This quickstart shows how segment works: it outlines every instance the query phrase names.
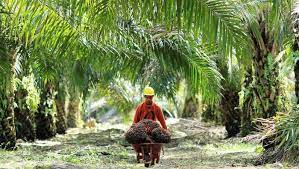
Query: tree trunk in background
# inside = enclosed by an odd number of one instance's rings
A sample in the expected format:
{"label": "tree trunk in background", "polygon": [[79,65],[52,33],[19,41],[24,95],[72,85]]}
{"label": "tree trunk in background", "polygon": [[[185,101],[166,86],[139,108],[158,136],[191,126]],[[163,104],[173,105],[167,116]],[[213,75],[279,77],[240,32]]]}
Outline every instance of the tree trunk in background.
{"label": "tree trunk in background", "polygon": [[55,136],[56,134],[56,126],[54,122],[54,102],[53,98],[54,86],[50,83],[52,82],[48,82],[45,86],[45,89],[43,90],[41,94],[41,98],[39,106],[38,111],[36,114],[36,134],[38,139],[47,139]]}
{"label": "tree trunk in background", "polygon": [[0,143],[2,148],[9,149],[14,149],[16,144],[16,137],[14,108],[14,83],[15,71],[16,55],[16,51],[13,51],[10,55],[9,62],[10,60],[10,69],[6,79],[6,91],[7,103],[6,108],[3,113],[4,114],[3,119],[2,118],[0,129],[1,127],[0,139]]}
{"label": "tree trunk in background", "polygon": [[238,108],[239,104],[239,96],[238,91],[237,91],[234,89],[227,88],[222,91],[222,94],[223,96],[220,103],[220,109],[223,115],[223,118],[224,124],[228,134],[227,137],[232,137],[237,135],[240,131],[240,126],[241,121],[240,112]]}
{"label": "tree trunk in background", "polygon": [[[240,84],[241,78],[240,73],[237,73],[242,70],[241,69],[234,66],[231,67],[231,72],[227,71],[229,70],[228,64],[227,66],[227,61],[218,59],[216,62],[222,75],[224,78],[221,82],[222,89],[221,92],[221,96],[222,96],[219,104],[217,107],[219,106],[219,110],[221,115],[221,123],[224,124],[227,132],[227,138],[233,137],[237,135],[240,131],[241,121],[241,114],[239,106],[239,93],[241,89],[241,85]],[[231,77],[232,74],[235,77]]]}
{"label": "tree trunk in background", "polygon": [[251,122],[252,120],[253,106],[253,102],[254,98],[253,91],[251,86],[253,78],[252,77],[252,69],[250,68],[247,72],[246,77],[245,75],[244,85],[243,89],[244,95],[242,106],[241,126],[241,135],[244,136],[248,135],[251,131],[252,130],[252,126]]}
{"label": "tree trunk in background", "polygon": [[[15,98],[15,102],[17,106],[14,107],[15,115],[16,133],[17,139],[22,139],[26,141],[33,141],[36,139],[35,120],[35,110],[31,110],[29,107],[31,106],[26,103],[26,100],[29,94],[29,89],[28,89],[24,86],[23,82],[16,84]],[[22,53],[22,71],[18,73],[16,78],[20,79],[22,81],[24,77],[29,77],[31,74],[30,67],[29,54],[27,53]],[[29,98],[31,97],[30,95]]]}
{"label": "tree trunk in background", "polygon": [[[297,99],[297,104],[299,104],[299,60],[297,59],[295,59],[294,73],[295,75],[295,92]],[[298,52],[299,50],[299,27],[294,26],[295,41],[293,45],[293,50],[294,52]],[[295,20],[295,22],[298,22],[299,21],[296,17]],[[296,24],[299,26],[299,23]],[[298,13],[297,15],[299,16]],[[298,56],[293,56],[296,57]]]}
{"label": "tree trunk in background", "polygon": [[1,99],[0,104],[0,148],[1,146],[4,142],[5,141],[4,130],[2,126],[2,121],[4,117],[5,113],[6,106],[7,106],[4,101],[8,100],[7,99],[6,94],[5,96],[5,92],[1,87],[0,92],[0,101]]}
{"label": "tree trunk in background", "polygon": [[264,118],[268,118],[274,116],[275,116],[277,109],[277,98],[279,95],[279,90],[278,81],[277,79],[278,75],[277,66],[273,65],[273,61],[268,61],[273,59],[271,55],[265,56],[256,55],[254,58],[254,65],[256,81],[254,85],[253,91],[255,95],[257,103],[257,110],[262,113],[262,117]]}
{"label": "tree trunk in background", "polygon": [[198,100],[196,97],[197,96],[187,96],[185,101],[184,108],[182,114],[182,118],[197,118],[198,116],[199,105]]}
{"label": "tree trunk in background", "polygon": [[56,123],[57,133],[61,134],[65,134],[66,132],[67,127],[66,120],[65,102],[65,101],[66,100],[55,99],[56,106],[57,112],[57,119]]}
{"label": "tree trunk in background", "polygon": [[73,88],[73,90],[69,92],[70,96],[68,108],[67,119],[67,127],[69,128],[80,127],[80,123],[82,119],[81,118],[81,114],[80,110],[81,106],[81,101],[80,96],[81,98],[81,94],[78,90],[78,89]]}
{"label": "tree trunk in background", "polygon": [[271,117],[275,115],[277,110],[277,101],[279,94],[279,86],[277,78],[278,74],[278,69],[277,63],[274,62],[276,56],[279,51],[277,44],[273,42],[273,39],[269,38],[269,33],[271,28],[266,25],[265,17],[261,15],[258,21],[259,27],[261,34],[263,45],[259,40],[258,42],[253,30],[249,30],[251,34],[251,36],[253,43],[253,52],[254,50],[253,59],[253,63],[255,82],[253,85],[253,90],[255,98],[256,103],[255,107],[258,113],[261,113],[262,118],[267,118]]}
{"label": "tree trunk in background", "polygon": [[4,119],[2,121],[2,125],[4,133],[4,144],[2,144],[2,148],[3,147],[6,149],[14,149],[16,144],[16,132],[15,128],[14,113],[13,105],[14,103],[14,97],[12,92],[8,97],[8,102],[7,106],[6,115]]}
{"label": "tree trunk in background", "polygon": [[179,103],[178,102],[174,95],[172,95],[172,99],[174,106],[176,110],[176,111],[177,112],[173,113],[175,118],[178,118],[179,113],[180,115],[180,110],[178,106]]}
{"label": "tree trunk in background", "polygon": [[[299,4],[297,1],[294,6],[294,9],[292,15],[293,31],[295,39],[293,45],[293,50],[294,52],[298,52],[299,50],[299,14],[298,10],[299,8]],[[299,62],[298,55],[297,57],[295,53],[294,55],[295,59],[294,74],[295,72],[295,92],[297,99],[297,104],[299,104]]]}
{"label": "tree trunk in background", "polygon": [[299,60],[297,60],[295,64],[294,70],[295,76],[295,92],[297,99],[297,104],[299,104]]}
{"label": "tree trunk in background", "polygon": [[28,94],[28,91],[25,89],[18,89],[15,93],[15,102],[16,102],[18,106],[14,109],[15,113],[16,133],[17,139],[22,139],[26,141],[34,141],[36,137],[36,133],[34,125],[35,121],[34,112],[31,112],[27,106],[26,102],[26,98]]}
{"label": "tree trunk in background", "polygon": [[182,113],[182,118],[198,118],[199,112],[199,100],[196,96],[194,92],[192,90],[190,84],[187,83],[186,86],[187,92],[184,104],[184,107]]}
{"label": "tree trunk in background", "polygon": [[66,96],[65,85],[64,87],[63,82],[59,82],[57,86],[58,88],[58,92],[55,98],[56,107],[57,113],[57,119],[56,123],[57,133],[61,134],[65,134],[66,132],[67,126],[66,119]]}
{"label": "tree trunk in background", "polygon": [[218,115],[216,109],[215,111],[215,106],[211,105],[207,105],[207,106],[203,111],[201,115],[202,119],[202,121],[207,122],[216,122],[216,124],[221,124],[221,118],[219,114]]}

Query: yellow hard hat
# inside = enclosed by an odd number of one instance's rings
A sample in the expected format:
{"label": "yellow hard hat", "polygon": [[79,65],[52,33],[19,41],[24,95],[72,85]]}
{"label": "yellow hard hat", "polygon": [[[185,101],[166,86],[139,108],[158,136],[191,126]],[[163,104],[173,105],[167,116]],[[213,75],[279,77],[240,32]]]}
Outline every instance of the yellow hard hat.
{"label": "yellow hard hat", "polygon": [[154,96],[155,92],[154,94],[154,89],[151,87],[145,87],[143,94],[149,96]]}

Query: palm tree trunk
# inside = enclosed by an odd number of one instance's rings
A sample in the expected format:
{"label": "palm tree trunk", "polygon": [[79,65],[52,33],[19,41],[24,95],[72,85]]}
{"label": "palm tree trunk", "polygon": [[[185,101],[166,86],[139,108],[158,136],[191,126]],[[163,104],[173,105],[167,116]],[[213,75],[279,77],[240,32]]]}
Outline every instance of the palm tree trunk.
{"label": "palm tree trunk", "polygon": [[45,85],[45,89],[42,91],[41,96],[41,100],[39,106],[38,111],[36,114],[36,130],[37,138],[40,139],[47,139],[55,136],[56,134],[56,126],[54,122],[54,113],[55,115],[54,108],[54,102],[53,98],[54,86],[50,83],[52,82],[49,82]]}
{"label": "palm tree trunk", "polygon": [[27,106],[26,102],[26,98],[28,94],[28,91],[25,89],[18,89],[15,93],[15,102],[16,102],[18,106],[15,108],[14,109],[15,113],[16,129],[16,133],[17,139],[22,139],[28,141],[34,141],[36,137],[36,134],[34,124],[35,120],[34,119],[34,114]]}
{"label": "palm tree trunk", "polygon": [[6,90],[7,104],[5,112],[2,114],[4,114],[3,118],[1,122],[1,128],[2,133],[0,133],[2,135],[0,141],[1,147],[7,149],[14,149],[16,144],[16,137],[14,108],[14,88],[15,84],[14,83],[15,71],[16,55],[16,51],[14,51],[8,56],[10,56],[9,61],[10,59],[10,70],[7,76],[6,80]]}
{"label": "palm tree trunk", "polygon": [[250,29],[251,37],[253,43],[253,47],[254,55],[252,60],[253,62],[254,77],[255,83],[251,84],[253,85],[252,91],[253,89],[256,104],[255,107],[257,111],[263,118],[267,118],[271,117],[275,115],[277,110],[277,102],[279,94],[279,86],[277,78],[278,74],[277,63],[274,62],[275,58],[274,58],[279,50],[276,43],[271,39],[269,37],[270,31],[269,25],[266,25],[265,17],[262,16],[258,19],[260,32],[261,32],[262,42],[258,40],[253,32],[255,31]]}
{"label": "palm tree trunk", "polygon": [[174,96],[173,94],[171,99],[172,99],[176,112],[175,110],[174,117],[177,118],[178,118],[178,114],[180,114],[180,110],[178,106],[178,103],[175,97]]}
{"label": "palm tree trunk", "polygon": [[227,137],[233,137],[237,135],[240,131],[240,126],[241,121],[240,112],[238,108],[239,104],[239,96],[238,91],[228,88],[222,91],[222,94],[223,96],[220,103],[220,109],[223,115],[223,119],[225,127],[227,131]]}
{"label": "palm tree trunk", "polygon": [[184,107],[182,114],[182,118],[197,118],[198,116],[199,105],[198,100],[195,95],[190,95],[186,97]]}
{"label": "palm tree trunk", "polygon": [[294,70],[295,76],[295,92],[297,99],[297,104],[299,104],[299,59],[295,64]]}
{"label": "palm tree trunk", "polygon": [[254,98],[253,91],[251,86],[252,82],[252,71],[253,70],[249,69],[246,74],[245,80],[244,83],[244,89],[243,87],[244,96],[242,106],[241,125],[241,135],[244,136],[248,135],[252,129],[251,121],[252,121],[253,106],[253,102]]}
{"label": "palm tree trunk", "polygon": [[[293,28],[295,39],[294,43],[293,44],[293,50],[294,52],[299,51],[299,21],[298,16],[299,18],[299,14],[298,12],[294,12],[292,15],[293,19]],[[297,104],[299,104],[299,60],[296,60],[294,68],[295,78],[295,92],[297,99]],[[299,5],[298,1],[295,5],[294,11],[299,11],[295,9],[299,7]]]}
{"label": "palm tree trunk", "polygon": [[81,118],[81,114],[80,110],[81,106],[81,101],[80,96],[81,98],[81,92],[80,94],[79,90],[74,87],[70,93],[69,92],[70,96],[68,108],[67,121],[67,127],[70,128],[80,127],[80,123],[82,119]]}
{"label": "palm tree trunk", "polygon": [[66,91],[65,86],[63,81],[62,81],[57,84],[58,92],[55,98],[56,107],[57,113],[57,119],[56,123],[57,133],[61,134],[65,134],[66,132],[67,127],[66,118]]}
{"label": "palm tree trunk", "polygon": [[57,119],[56,123],[57,133],[60,134],[65,134],[66,132],[67,127],[66,120],[65,102],[65,101],[66,100],[55,99],[56,106],[57,112]]}
{"label": "palm tree trunk", "polygon": [[[254,63],[256,82],[254,85],[253,91],[255,95],[257,103],[257,110],[262,113],[262,118],[267,118],[271,117],[275,115],[277,110],[277,98],[279,95],[279,89],[277,77],[278,75],[277,66],[273,65],[274,64],[268,61],[272,59],[272,55],[267,55],[269,56],[261,56],[263,57],[256,56],[254,59]],[[268,66],[271,65],[273,66]]]}
{"label": "palm tree trunk", "polygon": [[241,85],[239,84],[240,80],[240,77],[235,69],[233,67],[232,71],[233,74],[237,74],[233,77],[230,77],[230,75],[228,71],[228,66],[224,61],[220,59],[216,61],[218,67],[219,67],[220,71],[224,78],[221,82],[221,86],[223,87],[221,91],[221,95],[222,95],[219,105],[219,110],[221,113],[221,121],[223,125],[224,123],[227,133],[227,138],[233,137],[237,135],[240,131],[241,121],[241,114],[239,106],[239,93],[241,89]]}
{"label": "palm tree trunk", "polygon": [[219,121],[218,116],[217,118],[217,113],[215,111],[215,107],[212,105],[207,105],[207,106],[204,110],[201,115],[202,119],[202,121],[207,122],[214,122],[218,123]]}

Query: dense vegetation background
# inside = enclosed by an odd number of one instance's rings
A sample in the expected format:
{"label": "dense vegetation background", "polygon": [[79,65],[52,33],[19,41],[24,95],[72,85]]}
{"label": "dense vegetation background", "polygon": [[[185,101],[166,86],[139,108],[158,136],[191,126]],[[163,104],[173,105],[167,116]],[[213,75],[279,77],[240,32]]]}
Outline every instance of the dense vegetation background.
{"label": "dense vegetation background", "polygon": [[299,10],[297,2],[293,0],[176,0],[171,1],[155,0],[111,0],[79,0],[75,1],[55,0],[1,0],[0,5],[0,146],[6,150],[14,150],[18,146],[17,140],[31,141],[51,139],[58,134],[65,134],[68,128],[83,127],[84,123],[94,118],[99,122],[118,116],[123,123],[131,123],[132,115],[137,104],[142,101],[142,89],[149,84],[157,91],[156,101],[163,107],[165,116],[175,118],[187,118],[225,126],[227,138],[248,136],[258,131],[265,135],[261,138],[263,147],[262,154],[258,161],[269,163],[278,161],[297,162],[299,133],[299,111],[297,106],[299,94],[299,64],[298,59],[299,39]]}

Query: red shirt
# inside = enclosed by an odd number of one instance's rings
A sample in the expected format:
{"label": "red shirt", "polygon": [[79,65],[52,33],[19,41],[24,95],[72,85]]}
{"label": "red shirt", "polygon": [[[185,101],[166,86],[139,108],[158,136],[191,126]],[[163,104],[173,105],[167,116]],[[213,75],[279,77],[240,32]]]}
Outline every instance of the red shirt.
{"label": "red shirt", "polygon": [[168,129],[167,128],[163,113],[162,112],[160,107],[154,103],[153,102],[151,106],[148,106],[145,102],[138,105],[134,118],[134,123],[137,123],[143,119],[151,119],[155,121],[158,119],[160,123],[164,129]]}

